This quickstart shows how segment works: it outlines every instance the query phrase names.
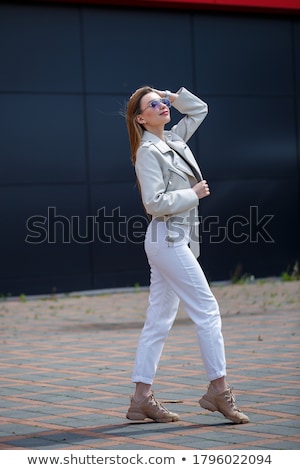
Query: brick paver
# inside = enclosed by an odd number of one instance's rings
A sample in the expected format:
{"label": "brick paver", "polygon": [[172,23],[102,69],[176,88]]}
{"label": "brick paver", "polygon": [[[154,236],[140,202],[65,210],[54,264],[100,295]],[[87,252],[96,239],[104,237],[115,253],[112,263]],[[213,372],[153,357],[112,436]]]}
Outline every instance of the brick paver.
{"label": "brick paver", "polygon": [[148,294],[147,289],[104,293],[89,295],[85,293],[41,299],[13,299],[0,301],[0,323],[1,329],[0,352],[1,387],[0,392],[0,449],[96,449],[127,450],[203,449],[210,450],[233,449],[300,449],[300,282],[265,281],[241,285],[217,285],[212,288],[221,306],[228,367],[228,380],[234,387],[240,406],[252,421],[245,425],[234,425],[219,414],[206,412],[198,404],[198,399],[206,390],[207,382],[198,349],[194,328],[184,311],[180,310],[165,347],[154,387],[156,396],[167,404],[167,408],[180,414],[181,420],[175,423],[129,422],[125,417],[133,387],[130,378],[137,341],[144,318]]}

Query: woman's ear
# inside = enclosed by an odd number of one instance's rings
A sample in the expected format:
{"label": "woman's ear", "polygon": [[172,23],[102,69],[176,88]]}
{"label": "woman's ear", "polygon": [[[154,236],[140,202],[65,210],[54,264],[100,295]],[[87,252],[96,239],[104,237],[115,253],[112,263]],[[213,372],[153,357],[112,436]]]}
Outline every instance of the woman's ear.
{"label": "woman's ear", "polygon": [[144,124],[145,122],[145,121],[142,116],[138,115],[136,118],[136,121],[140,124]]}

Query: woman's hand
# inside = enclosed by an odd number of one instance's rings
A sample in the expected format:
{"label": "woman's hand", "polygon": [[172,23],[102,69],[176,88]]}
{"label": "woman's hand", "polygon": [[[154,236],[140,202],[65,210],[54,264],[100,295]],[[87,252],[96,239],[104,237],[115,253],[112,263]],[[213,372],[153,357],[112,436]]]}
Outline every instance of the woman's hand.
{"label": "woman's hand", "polygon": [[[158,94],[161,98],[165,98],[166,96],[166,90],[163,90],[153,89],[154,92]],[[178,94],[176,93],[171,92],[169,96],[168,97],[171,103],[178,97]]]}
{"label": "woman's hand", "polygon": [[206,180],[203,180],[199,182],[192,188],[194,190],[198,197],[198,199],[201,199],[210,195],[209,187]]}

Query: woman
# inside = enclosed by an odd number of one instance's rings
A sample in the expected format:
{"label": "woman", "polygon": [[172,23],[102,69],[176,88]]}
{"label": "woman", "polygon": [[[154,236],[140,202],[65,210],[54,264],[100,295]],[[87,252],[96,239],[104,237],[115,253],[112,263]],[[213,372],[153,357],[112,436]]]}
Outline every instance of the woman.
{"label": "woman", "polygon": [[[145,249],[151,270],[149,302],[146,319],[138,344],[132,379],[136,386],[126,417],[131,420],[141,420],[149,418],[157,422],[177,421],[180,417],[166,409],[154,396],[151,388],[166,338],[174,322],[180,301],[195,325],[200,349],[207,376],[210,382],[207,392],[199,401],[202,407],[211,411],[219,411],[227,418],[237,423],[247,423],[250,419],[237,408],[234,396],[226,381],[226,364],[219,308],[196,257],[199,256],[199,241],[196,236],[198,225],[198,210],[199,200],[210,195],[208,184],[202,177],[201,172],[193,155],[186,143],[207,115],[208,109],[206,103],[182,87],[176,94],[169,91],[162,91],[146,86],[135,91],[128,102],[126,118],[133,161],[144,207],[151,220],[147,229],[145,241]],[[165,131],[165,125],[170,122],[170,109],[171,105],[185,116],[169,131]]]}

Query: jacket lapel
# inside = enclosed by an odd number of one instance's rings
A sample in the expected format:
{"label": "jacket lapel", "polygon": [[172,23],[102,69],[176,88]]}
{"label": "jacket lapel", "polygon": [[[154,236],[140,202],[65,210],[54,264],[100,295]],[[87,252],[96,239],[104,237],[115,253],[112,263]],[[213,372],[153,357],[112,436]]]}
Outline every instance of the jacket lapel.
{"label": "jacket lapel", "polygon": [[[174,135],[171,131],[166,131],[165,134],[166,142],[165,142],[147,131],[144,131],[142,142],[149,140],[158,148],[161,153],[166,153],[170,152],[170,148],[179,154],[188,165],[188,167],[192,167],[189,174],[196,177],[198,181],[201,181],[203,178],[199,167],[192,153],[186,143],[182,140],[173,140]],[[181,171],[187,172],[186,166],[182,166]],[[180,167],[180,160],[178,163],[178,167]]]}
{"label": "jacket lapel", "polygon": [[169,147],[170,147],[178,153],[188,164],[192,169],[191,174],[195,176],[199,182],[203,179],[203,178],[199,167],[193,155],[189,149],[186,143],[178,140],[179,141],[168,140],[167,143]]}

